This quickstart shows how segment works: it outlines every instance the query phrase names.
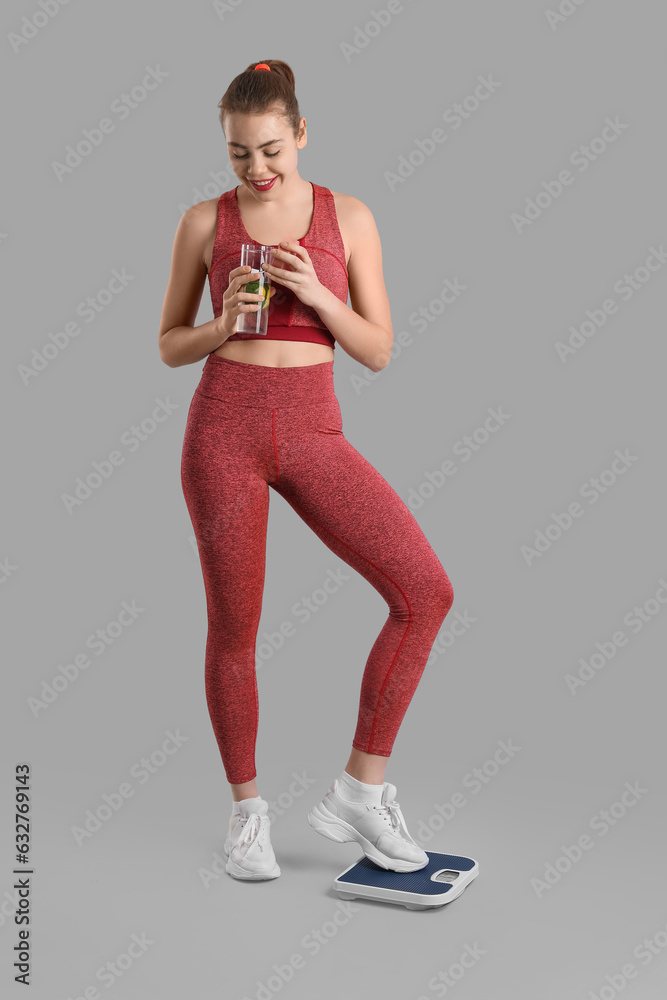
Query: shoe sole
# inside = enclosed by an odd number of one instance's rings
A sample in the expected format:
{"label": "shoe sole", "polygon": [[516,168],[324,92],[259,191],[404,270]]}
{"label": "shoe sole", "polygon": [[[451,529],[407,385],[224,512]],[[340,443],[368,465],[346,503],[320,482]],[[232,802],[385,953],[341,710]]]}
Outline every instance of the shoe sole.
{"label": "shoe sole", "polygon": [[277,862],[272,870],[266,873],[255,871],[249,871],[241,867],[231,859],[227,844],[225,841],[224,852],[228,859],[226,865],[226,871],[232,876],[238,879],[249,880],[261,880],[277,878],[281,875],[281,871]]}
{"label": "shoe sole", "polygon": [[321,802],[313,808],[307,815],[308,823],[316,832],[333,841],[339,843],[355,841],[361,846],[366,856],[376,864],[386,870],[391,870],[403,873],[417,871],[427,866],[429,861],[421,863],[405,861],[391,858],[381,852],[355,828],[345,821],[328,811]]}

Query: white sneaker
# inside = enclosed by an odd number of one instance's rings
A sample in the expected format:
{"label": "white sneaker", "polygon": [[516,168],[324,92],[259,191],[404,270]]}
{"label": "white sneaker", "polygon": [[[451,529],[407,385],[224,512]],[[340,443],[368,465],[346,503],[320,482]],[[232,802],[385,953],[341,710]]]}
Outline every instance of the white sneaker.
{"label": "white sneaker", "polygon": [[369,859],[382,868],[400,872],[412,872],[425,867],[429,862],[429,857],[410,836],[396,796],[396,785],[384,782],[381,804],[349,802],[340,795],[338,778],[334,780],[322,801],[309,812],[307,819],[315,831],[336,842],[357,841]]}
{"label": "white sneaker", "polygon": [[270,840],[270,820],[268,816],[268,803],[263,799],[258,803],[241,801],[239,805],[240,812],[230,817],[228,834],[225,841],[224,850],[227,856],[226,871],[235,878],[252,880],[271,879],[277,877],[281,874]]}

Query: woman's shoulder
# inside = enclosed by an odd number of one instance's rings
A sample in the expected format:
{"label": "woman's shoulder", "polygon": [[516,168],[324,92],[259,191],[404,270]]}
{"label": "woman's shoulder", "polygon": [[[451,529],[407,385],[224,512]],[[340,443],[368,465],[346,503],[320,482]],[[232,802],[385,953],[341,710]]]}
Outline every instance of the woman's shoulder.
{"label": "woman's shoulder", "polygon": [[365,203],[359,199],[351,195],[331,190],[336,210],[339,220],[346,222],[350,225],[366,223],[373,218],[371,211]]}
{"label": "woman's shoulder", "polygon": [[338,192],[331,191],[333,198],[339,225],[346,234],[351,248],[357,240],[363,240],[370,234],[377,238],[377,226],[370,208],[362,201],[356,197]]}
{"label": "woman's shoulder", "polygon": [[210,232],[216,230],[219,210],[222,210],[221,202],[230,195],[229,191],[223,193],[219,196],[209,199],[205,199],[190,206],[186,209],[181,218],[181,224],[207,237]]}
{"label": "woman's shoulder", "polygon": [[219,197],[203,200],[188,207],[181,217],[179,228],[186,231],[194,244],[201,248],[201,258],[208,271],[210,271],[213,248],[218,226]]}
{"label": "woman's shoulder", "polygon": [[211,221],[217,217],[219,202],[219,197],[203,200],[188,207],[183,214],[184,221],[193,226],[201,226],[206,227]]}

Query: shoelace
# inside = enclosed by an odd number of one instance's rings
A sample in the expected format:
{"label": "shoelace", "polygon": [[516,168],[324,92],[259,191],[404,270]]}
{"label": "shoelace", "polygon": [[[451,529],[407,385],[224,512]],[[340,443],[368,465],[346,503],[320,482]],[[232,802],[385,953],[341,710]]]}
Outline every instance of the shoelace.
{"label": "shoelace", "polygon": [[367,809],[376,809],[388,819],[392,828],[392,832],[402,836],[402,829],[400,807],[398,801],[394,800],[380,805],[372,805],[367,802]]}
{"label": "shoelace", "polygon": [[243,833],[239,841],[239,845],[250,844],[256,838],[259,833],[261,825],[261,817],[256,813],[251,813],[245,824]]}

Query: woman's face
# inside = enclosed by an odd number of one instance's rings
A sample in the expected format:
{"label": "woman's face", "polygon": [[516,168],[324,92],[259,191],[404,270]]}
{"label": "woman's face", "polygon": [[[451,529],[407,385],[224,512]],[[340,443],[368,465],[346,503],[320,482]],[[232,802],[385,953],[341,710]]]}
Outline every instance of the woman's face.
{"label": "woman's face", "polygon": [[[298,140],[294,136],[291,129],[283,117],[277,114],[245,115],[236,113],[226,116],[225,127],[229,159],[235,173],[241,182],[257,199],[271,201],[280,197],[281,188],[297,173],[298,150],[306,145],[305,118],[300,118]],[[252,181],[274,180],[274,183],[264,190],[253,185]]]}

